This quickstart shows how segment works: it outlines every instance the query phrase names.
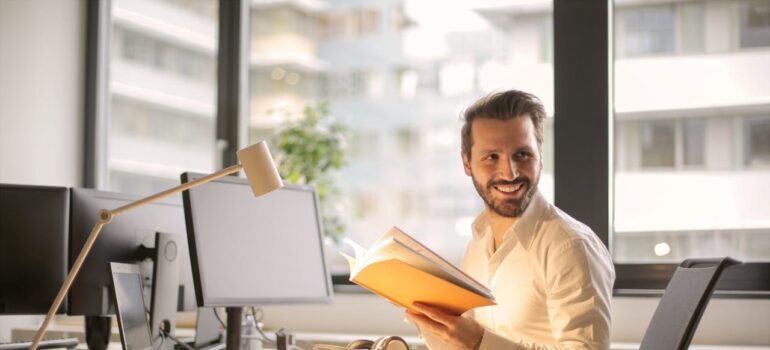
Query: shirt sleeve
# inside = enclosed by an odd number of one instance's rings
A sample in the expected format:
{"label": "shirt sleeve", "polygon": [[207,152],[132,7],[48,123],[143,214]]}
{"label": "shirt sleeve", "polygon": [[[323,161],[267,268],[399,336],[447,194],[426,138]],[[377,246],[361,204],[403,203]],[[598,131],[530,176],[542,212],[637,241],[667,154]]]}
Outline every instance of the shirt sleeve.
{"label": "shirt sleeve", "polygon": [[479,350],[609,350],[610,305],[611,291],[614,272],[609,264],[608,257],[599,247],[593,247],[582,240],[571,240],[551,249],[544,262],[544,281],[547,300],[547,309],[555,344],[541,344],[519,340],[512,340],[488,330],[484,332]]}
{"label": "shirt sleeve", "polygon": [[479,350],[575,350],[594,349],[583,344],[543,344],[529,343],[521,341],[513,341],[502,336],[496,334],[488,330],[485,330]]}

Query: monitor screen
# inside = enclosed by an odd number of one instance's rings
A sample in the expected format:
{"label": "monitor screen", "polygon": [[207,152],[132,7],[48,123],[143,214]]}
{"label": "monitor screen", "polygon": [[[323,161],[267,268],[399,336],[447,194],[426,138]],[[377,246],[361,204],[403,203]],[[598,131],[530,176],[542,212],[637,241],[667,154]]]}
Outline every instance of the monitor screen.
{"label": "monitor screen", "polygon": [[[180,235],[179,257],[182,262],[179,281],[183,293],[179,299],[183,301],[182,310],[195,310],[194,290],[185,233],[184,212],[178,197],[154,202],[134,209],[114,218],[110,223],[104,226],[91,251],[84,263],[68,294],[70,303],[68,314],[75,315],[95,316],[113,314],[112,303],[109,291],[110,279],[109,262],[134,263],[141,263],[145,298],[150,301],[152,274],[152,259],[154,252],[141,247],[154,248],[156,232],[160,232]],[[74,263],[96,221],[96,214],[101,208],[114,209],[142,198],[138,196],[80,188],[72,188],[71,193],[70,264]]]}
{"label": "monitor screen", "polygon": [[[322,303],[331,301],[332,291],[331,283],[324,257],[322,226],[319,216],[318,199],[314,188],[289,185],[259,197],[254,197],[246,179],[229,176],[194,188],[183,193],[185,213],[193,274],[199,306],[215,307],[294,303]],[[183,183],[200,178],[201,174],[184,173],[182,177]]]}
{"label": "monitor screen", "polygon": [[[69,193],[66,187],[33,186],[0,184],[0,315],[25,314],[46,314],[64,281],[68,270],[67,256],[69,211]],[[65,300],[58,312],[65,312],[67,304]]]}
{"label": "monitor screen", "polygon": [[110,265],[112,276],[114,296],[116,303],[116,308],[122,343],[125,350],[139,350],[152,349],[152,343],[150,333],[150,328],[145,310],[142,283],[142,277],[140,273],[138,265],[130,264],[111,263]]}

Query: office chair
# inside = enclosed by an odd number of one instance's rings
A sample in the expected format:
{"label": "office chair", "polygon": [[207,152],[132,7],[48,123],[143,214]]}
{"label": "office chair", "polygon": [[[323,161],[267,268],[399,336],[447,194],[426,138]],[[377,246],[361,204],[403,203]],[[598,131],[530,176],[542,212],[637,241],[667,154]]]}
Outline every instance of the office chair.
{"label": "office chair", "polygon": [[639,350],[686,350],[689,346],[702,315],[708,303],[720,274],[726,267],[742,263],[729,257],[724,258],[704,259],[686,259],[678,266],[665,291],[646,331]]}

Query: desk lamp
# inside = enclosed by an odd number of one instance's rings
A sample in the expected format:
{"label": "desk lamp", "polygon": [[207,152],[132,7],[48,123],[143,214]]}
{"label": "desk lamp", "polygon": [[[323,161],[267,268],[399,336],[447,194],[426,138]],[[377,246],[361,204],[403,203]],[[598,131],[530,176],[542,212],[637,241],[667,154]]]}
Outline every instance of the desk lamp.
{"label": "desk lamp", "polygon": [[112,210],[102,209],[97,214],[97,221],[66,278],[47,315],[35,336],[30,349],[36,350],[46,331],[48,325],[59,308],[73,281],[76,277],[84,261],[91,249],[103,226],[110,223],[113,218],[130,210],[166,197],[189,189],[219,178],[235,173],[243,169],[247,179],[255,197],[268,193],[283,186],[282,182],[269,151],[266,143],[262,141],[238,151],[237,153],[240,164],[232,166],[201,178],[133,202]]}

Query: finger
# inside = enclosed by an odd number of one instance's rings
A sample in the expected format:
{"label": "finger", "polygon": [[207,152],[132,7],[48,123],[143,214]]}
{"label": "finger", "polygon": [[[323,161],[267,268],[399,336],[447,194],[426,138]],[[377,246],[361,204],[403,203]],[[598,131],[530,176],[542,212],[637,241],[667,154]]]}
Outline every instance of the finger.
{"label": "finger", "polygon": [[446,328],[443,324],[436,322],[432,319],[422,314],[418,314],[410,312],[408,312],[406,317],[416,324],[417,324],[420,329],[426,329],[434,333],[438,333],[446,329]]}
{"label": "finger", "polygon": [[443,309],[429,304],[421,303],[418,302],[413,304],[414,309],[427,316],[434,320],[436,322],[438,322],[444,325],[450,325],[455,323],[457,316],[453,314],[449,313]]}

